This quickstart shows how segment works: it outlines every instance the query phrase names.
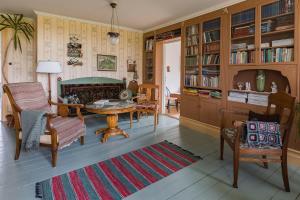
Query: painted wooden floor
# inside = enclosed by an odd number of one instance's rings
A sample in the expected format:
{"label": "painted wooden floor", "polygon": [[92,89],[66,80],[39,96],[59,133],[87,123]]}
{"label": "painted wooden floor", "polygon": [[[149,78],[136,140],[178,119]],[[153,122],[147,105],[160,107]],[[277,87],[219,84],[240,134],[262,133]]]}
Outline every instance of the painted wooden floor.
{"label": "painted wooden floor", "polygon": [[13,130],[7,128],[1,124],[0,143],[0,200],[34,200],[34,183],[45,179],[110,158],[120,155],[139,148],[165,140],[172,142],[203,157],[204,159],[165,178],[128,197],[127,200],[138,200],[143,199],[164,200],[169,199],[176,200],[203,199],[207,200],[258,199],[274,199],[279,200],[296,199],[300,200],[300,168],[292,166],[289,167],[290,182],[292,193],[284,193],[279,164],[272,164],[269,169],[265,169],[255,164],[241,163],[240,170],[239,189],[234,189],[231,187],[232,179],[232,155],[228,148],[225,149],[225,161],[218,160],[218,151],[219,143],[218,139],[180,126],[178,120],[161,115],[159,128],[153,133],[152,117],[142,119],[140,123],[134,123],[134,128],[129,130],[129,124],[127,120],[122,120],[120,126],[125,129],[130,134],[130,138],[126,139],[120,138],[114,138],[103,144],[99,143],[100,136],[95,136],[92,132],[98,128],[105,125],[103,118],[92,118],[87,120],[88,136],[87,134],[85,146],[80,146],[78,141],[69,147],[64,149],[59,152],[58,166],[52,169],[50,162],[50,153],[47,149],[43,148],[36,152],[27,153],[21,152],[20,161],[14,161],[14,137]]}

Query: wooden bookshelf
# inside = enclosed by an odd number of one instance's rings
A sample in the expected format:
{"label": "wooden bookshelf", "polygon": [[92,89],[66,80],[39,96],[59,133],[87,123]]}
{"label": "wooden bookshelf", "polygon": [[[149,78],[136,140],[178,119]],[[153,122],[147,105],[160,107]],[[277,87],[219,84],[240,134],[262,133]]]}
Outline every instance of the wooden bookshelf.
{"label": "wooden bookshelf", "polygon": [[155,37],[153,33],[149,33],[151,34],[145,36],[144,39],[144,61],[143,78],[143,82],[149,83],[153,83],[154,82],[155,70]]}

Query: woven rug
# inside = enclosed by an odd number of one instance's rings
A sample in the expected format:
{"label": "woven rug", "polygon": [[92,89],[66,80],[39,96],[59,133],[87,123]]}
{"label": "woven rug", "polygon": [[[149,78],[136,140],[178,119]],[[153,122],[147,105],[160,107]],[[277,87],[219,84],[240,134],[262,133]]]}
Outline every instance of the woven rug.
{"label": "woven rug", "polygon": [[199,156],[196,156],[190,152],[183,149],[178,146],[167,141],[163,141],[163,142],[142,148],[120,156],[110,159],[76,170],[67,173],[59,176],[54,177],[36,184],[36,197],[48,200],[115,200],[122,199],[171,174],[201,159]]}

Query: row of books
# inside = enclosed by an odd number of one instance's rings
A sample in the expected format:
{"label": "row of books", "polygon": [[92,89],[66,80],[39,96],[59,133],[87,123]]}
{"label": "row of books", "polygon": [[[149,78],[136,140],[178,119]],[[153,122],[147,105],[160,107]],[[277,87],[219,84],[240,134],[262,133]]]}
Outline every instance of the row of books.
{"label": "row of books", "polygon": [[210,43],[215,41],[219,41],[220,39],[220,31],[218,30],[214,31],[206,32],[205,31],[203,35],[204,43]]}
{"label": "row of books", "polygon": [[199,68],[197,67],[198,68],[187,69],[185,70],[185,74],[194,75],[198,75],[199,73]]}
{"label": "row of books", "polygon": [[233,28],[232,31],[232,38],[235,38],[244,36],[253,35],[255,32],[255,26],[253,23],[252,25],[237,27]]}
{"label": "row of books", "polygon": [[204,55],[203,58],[203,65],[216,64],[220,64],[220,55],[218,54],[207,54],[209,55]]}
{"label": "row of books", "polygon": [[154,39],[148,39],[147,41],[146,39],[145,50],[148,51],[153,51],[153,47]]}
{"label": "row of books", "polygon": [[197,46],[189,46],[191,47],[186,47],[186,55],[189,56],[198,55],[199,51],[199,47]]}
{"label": "row of books", "polygon": [[206,22],[203,23],[203,29],[204,31],[208,31],[215,30],[220,28],[220,19],[217,19],[213,20]]}
{"label": "row of books", "polygon": [[267,106],[268,104],[268,95],[266,94],[256,94],[252,93],[238,92],[234,92],[230,91],[228,96],[228,100],[231,101],[243,103],[253,104],[254,105]]}
{"label": "row of books", "polygon": [[194,35],[190,36],[186,38],[187,46],[198,45],[199,43],[199,36],[197,35]]}
{"label": "row of books", "polygon": [[240,51],[236,52],[232,52],[231,55],[231,64],[241,64],[254,63],[255,59],[255,51]]}
{"label": "row of books", "polygon": [[202,76],[202,86],[205,87],[218,88],[219,86],[219,76]]}
{"label": "row of books", "polygon": [[192,56],[194,57],[186,57],[186,65],[184,66],[198,66],[199,62],[198,63],[199,60],[197,56]]}
{"label": "row of books", "polygon": [[219,76],[220,74],[220,68],[218,67],[206,67],[202,68],[202,75],[211,76]]}
{"label": "row of books", "polygon": [[204,54],[205,53],[216,52],[220,51],[220,43],[208,43],[210,44],[205,44],[203,47]]}
{"label": "row of books", "polygon": [[198,86],[198,76],[196,75],[185,75],[185,86],[195,87]]}
{"label": "row of books", "polygon": [[262,7],[262,18],[265,18],[278,15],[281,14],[292,12],[294,11],[294,0],[281,0],[279,1]]}
{"label": "row of books", "polygon": [[273,49],[263,49],[261,53],[261,58],[262,62],[266,63],[271,62],[292,62],[294,58],[294,48],[277,48]]}
{"label": "row of books", "polygon": [[194,35],[199,33],[199,30],[198,25],[194,25],[187,27],[187,31],[186,29],[187,32],[188,37],[190,35]]}
{"label": "row of books", "polygon": [[237,24],[249,22],[254,21],[255,17],[255,9],[250,9],[245,11],[244,11],[233,15],[232,18],[232,25],[237,25]]}

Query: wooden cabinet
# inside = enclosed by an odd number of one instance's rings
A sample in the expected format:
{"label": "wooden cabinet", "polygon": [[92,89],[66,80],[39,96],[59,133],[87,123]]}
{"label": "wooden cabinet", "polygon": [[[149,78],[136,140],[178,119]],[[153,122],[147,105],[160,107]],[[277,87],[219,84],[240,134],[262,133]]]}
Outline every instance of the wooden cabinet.
{"label": "wooden cabinet", "polygon": [[210,125],[217,126],[217,127],[220,126],[220,119],[221,121],[220,114],[221,104],[221,100],[217,99],[210,98],[204,97],[200,97],[200,108],[199,112],[200,116],[199,121]]}
{"label": "wooden cabinet", "polygon": [[199,121],[200,119],[200,101],[199,96],[197,96],[187,95],[183,94],[181,100],[181,108],[180,112],[181,116],[191,119]]}

